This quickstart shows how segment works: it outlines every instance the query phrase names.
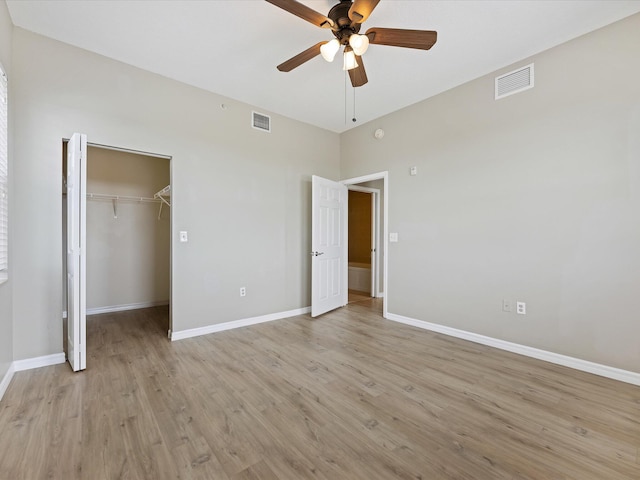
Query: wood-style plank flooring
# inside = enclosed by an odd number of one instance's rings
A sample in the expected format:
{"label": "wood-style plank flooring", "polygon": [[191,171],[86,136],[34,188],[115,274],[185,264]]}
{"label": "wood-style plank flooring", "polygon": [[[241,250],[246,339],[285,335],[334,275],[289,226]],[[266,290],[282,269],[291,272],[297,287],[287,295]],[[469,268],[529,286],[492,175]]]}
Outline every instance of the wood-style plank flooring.
{"label": "wood-style plank flooring", "polygon": [[618,480],[640,480],[640,388],[381,319],[379,300],[365,299],[317,319],[302,316],[170,343],[166,338],[167,310],[156,308],[90,317],[88,324],[88,370],[74,375],[66,364],[16,373],[0,405],[0,479],[213,479],[218,480],[329,479]]}

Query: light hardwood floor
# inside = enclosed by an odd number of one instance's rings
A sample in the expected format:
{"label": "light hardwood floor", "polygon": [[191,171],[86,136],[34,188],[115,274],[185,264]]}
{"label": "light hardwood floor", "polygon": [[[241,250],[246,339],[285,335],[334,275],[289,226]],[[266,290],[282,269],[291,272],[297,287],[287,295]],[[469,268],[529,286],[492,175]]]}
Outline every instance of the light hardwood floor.
{"label": "light hardwood floor", "polygon": [[157,308],[91,317],[88,323],[88,370],[74,375],[66,364],[17,373],[0,404],[0,479],[213,479],[217,480],[322,479],[350,479],[597,480],[640,479],[640,388],[381,319],[379,300],[366,299],[315,320],[302,316],[171,343],[166,338],[166,310]]}

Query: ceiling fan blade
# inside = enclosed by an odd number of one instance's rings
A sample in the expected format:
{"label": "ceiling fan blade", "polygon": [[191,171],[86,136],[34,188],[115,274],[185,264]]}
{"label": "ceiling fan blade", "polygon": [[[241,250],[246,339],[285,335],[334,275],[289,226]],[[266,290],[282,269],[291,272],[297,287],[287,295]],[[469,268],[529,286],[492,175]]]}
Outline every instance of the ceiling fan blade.
{"label": "ceiling fan blade", "polygon": [[268,2],[313,24],[323,28],[330,28],[334,26],[334,22],[324,15],[310,8],[305,5],[294,0],[265,0]]}
{"label": "ceiling fan blade", "polygon": [[353,23],[361,23],[365,22],[380,0],[354,0],[352,5],[348,13],[349,18],[351,19]]}
{"label": "ceiling fan blade", "polygon": [[323,41],[325,42],[320,42],[311,47],[277,66],[277,70],[284,72],[288,72],[308,61],[316,56],[320,54],[320,47],[324,44],[329,42]]}
{"label": "ceiling fan blade", "polygon": [[363,62],[362,57],[356,55],[356,60],[359,66],[355,68],[348,71],[349,73],[350,79],[353,87],[357,87],[367,84],[368,80]]}
{"label": "ceiling fan blade", "polygon": [[409,48],[428,50],[436,43],[437,37],[437,32],[432,31],[383,28],[373,27],[367,30],[366,34],[369,38],[370,43],[375,44],[385,45]]}

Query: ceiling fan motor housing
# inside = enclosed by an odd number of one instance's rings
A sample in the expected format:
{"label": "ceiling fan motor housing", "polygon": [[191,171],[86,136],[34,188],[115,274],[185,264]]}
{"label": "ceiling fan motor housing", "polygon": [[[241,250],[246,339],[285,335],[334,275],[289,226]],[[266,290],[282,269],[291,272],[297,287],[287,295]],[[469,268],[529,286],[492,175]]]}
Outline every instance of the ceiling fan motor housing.
{"label": "ceiling fan motor housing", "polygon": [[360,23],[352,22],[348,14],[352,4],[352,0],[343,0],[332,7],[327,16],[334,22],[335,26],[333,30],[333,33],[340,42],[340,43],[344,45],[348,44],[349,38],[351,35],[359,32],[361,27]]}

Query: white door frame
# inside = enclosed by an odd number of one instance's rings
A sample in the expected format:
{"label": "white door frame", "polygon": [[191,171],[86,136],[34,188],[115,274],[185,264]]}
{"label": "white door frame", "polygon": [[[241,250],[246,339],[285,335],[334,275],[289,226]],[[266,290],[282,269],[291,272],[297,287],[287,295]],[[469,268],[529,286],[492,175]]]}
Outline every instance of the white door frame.
{"label": "white door frame", "polygon": [[[384,253],[382,262],[383,268],[383,283],[382,288],[384,293],[383,302],[383,317],[388,319],[388,304],[387,300],[389,297],[388,264],[389,251],[388,238],[389,210],[389,176],[388,171],[380,172],[343,180],[340,182],[348,186],[382,179],[383,183],[384,200],[383,205],[383,235]],[[348,289],[347,284],[344,289]]]}
{"label": "white door frame", "polygon": [[372,194],[372,225],[371,232],[373,255],[372,259],[371,278],[371,296],[376,298],[380,296],[379,280],[380,256],[380,247],[378,243],[380,238],[380,190],[374,188],[364,187],[357,185],[347,185],[348,190]]}

